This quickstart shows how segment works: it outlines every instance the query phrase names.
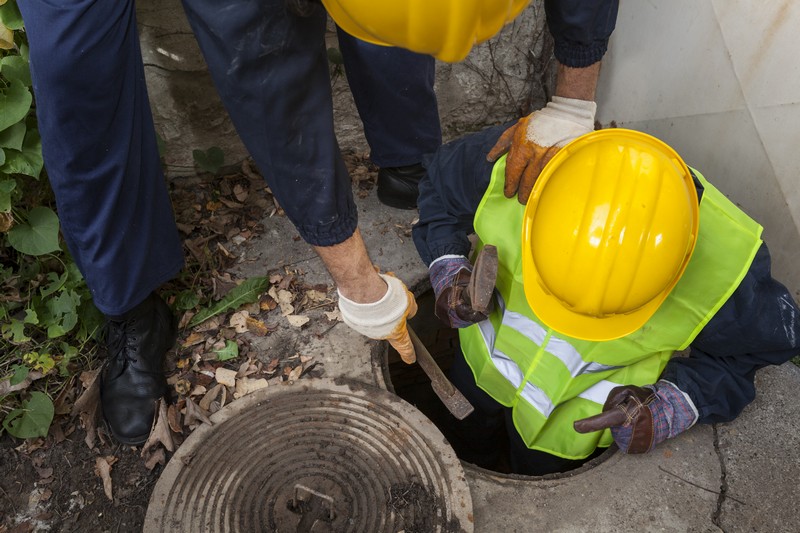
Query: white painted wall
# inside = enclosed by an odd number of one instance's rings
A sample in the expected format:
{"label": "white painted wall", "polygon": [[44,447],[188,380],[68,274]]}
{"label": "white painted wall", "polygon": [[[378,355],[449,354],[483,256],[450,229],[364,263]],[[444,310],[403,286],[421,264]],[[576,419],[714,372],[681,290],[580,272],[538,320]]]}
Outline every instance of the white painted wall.
{"label": "white painted wall", "polygon": [[670,143],[694,167],[765,227],[764,238],[772,251],[774,275],[789,287],[796,299],[800,299],[800,123],[800,31],[800,2],[789,0],[674,0],[662,1],[622,0],[617,24],[602,70],[598,93],[598,118],[604,126],[615,120],[618,126],[646,131]]}

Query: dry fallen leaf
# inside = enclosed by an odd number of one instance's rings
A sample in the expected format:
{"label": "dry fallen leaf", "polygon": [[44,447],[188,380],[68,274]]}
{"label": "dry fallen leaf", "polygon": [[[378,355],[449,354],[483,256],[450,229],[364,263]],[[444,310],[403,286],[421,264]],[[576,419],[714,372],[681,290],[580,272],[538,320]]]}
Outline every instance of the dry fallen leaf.
{"label": "dry fallen leaf", "polygon": [[209,411],[211,402],[213,402],[217,397],[223,386],[223,385],[218,383],[211,389],[204,396],[199,403],[199,407],[205,411]]}
{"label": "dry fallen leaf", "polygon": [[144,457],[150,448],[160,442],[170,452],[174,451],[175,447],[168,420],[167,408],[164,400],[162,398],[159,402],[156,418],[149,436],[142,448],[142,457]]}
{"label": "dry fallen leaf", "polygon": [[325,313],[326,316],[329,321],[343,321],[340,310],[338,308],[336,309]]}
{"label": "dry fallen leaf", "polygon": [[286,318],[290,325],[297,328],[301,327],[310,321],[310,317],[303,315],[287,315]]}
{"label": "dry fallen leaf", "polygon": [[248,311],[243,310],[232,314],[229,320],[229,325],[238,333],[243,333],[248,331],[248,327],[247,324],[249,315]]}
{"label": "dry fallen leaf", "polygon": [[288,375],[288,380],[291,381],[296,381],[300,376],[303,370],[303,366],[301,365],[296,366],[298,367],[293,368],[289,374]]}
{"label": "dry fallen leaf", "polygon": [[182,344],[183,347],[186,348],[199,344],[205,341],[206,337],[198,332],[192,332],[184,341]]}
{"label": "dry fallen leaf", "polygon": [[176,405],[172,404],[167,408],[167,417],[170,429],[177,434],[182,434],[182,429],[180,421],[180,413]]}
{"label": "dry fallen leaf", "polygon": [[256,379],[252,378],[242,378],[237,380],[234,394],[234,398],[237,399],[255,391],[265,388],[268,386],[267,380],[263,378]]}
{"label": "dry fallen leaf", "polygon": [[271,330],[263,321],[250,317],[246,317],[246,325],[248,330],[253,333],[260,336],[265,336],[269,334]]}
{"label": "dry fallen leaf", "polygon": [[163,448],[159,447],[153,452],[145,462],[145,466],[148,470],[152,470],[157,464],[164,465],[166,462],[165,453]]}
{"label": "dry fallen leaf", "polygon": [[97,379],[99,375],[99,370],[95,370],[81,373],[80,379],[86,389],[74,403],[72,411],[72,416],[79,415],[82,425],[86,431],[85,442],[90,449],[94,447],[95,441],[97,437],[97,422],[100,410],[100,381]]}
{"label": "dry fallen leaf", "polygon": [[220,383],[226,386],[233,387],[235,386],[235,379],[237,371],[228,369],[223,367],[219,367],[216,369],[215,378],[219,384]]}
{"label": "dry fallen leaf", "polygon": [[111,474],[112,465],[116,462],[116,458],[112,456],[105,457],[96,457],[95,466],[95,474],[102,478],[104,493],[111,502],[113,500],[112,482],[110,472]]}
{"label": "dry fallen leaf", "polygon": [[191,398],[186,398],[185,419],[185,423],[188,427],[194,424],[205,423],[209,425],[213,425],[208,416],[200,407],[195,404]]}
{"label": "dry fallen leaf", "polygon": [[315,303],[320,303],[329,300],[325,292],[311,289],[313,290],[307,290],[305,294],[308,299]]}

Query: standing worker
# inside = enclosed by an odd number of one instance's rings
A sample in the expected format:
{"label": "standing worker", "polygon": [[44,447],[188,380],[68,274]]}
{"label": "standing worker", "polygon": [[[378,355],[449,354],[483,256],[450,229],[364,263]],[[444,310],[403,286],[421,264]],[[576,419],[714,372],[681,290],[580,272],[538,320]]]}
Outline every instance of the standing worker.
{"label": "standing worker", "polygon": [[[544,0],[547,24],[554,41],[554,55],[557,61],[557,80],[553,98],[545,107],[526,116],[507,129],[487,156],[492,162],[508,151],[505,191],[507,197],[517,196],[520,203],[525,203],[540,171],[553,155],[571,140],[593,130],[596,110],[595,93],[602,59],[607,50],[609,38],[615,28],[619,0]],[[379,8],[367,0],[321,0],[339,26],[342,51],[352,53],[353,42],[360,42],[362,49],[369,43],[403,48],[450,62],[462,61],[474,45],[491,37],[501,28],[498,22],[512,20],[527,6],[529,0],[443,0],[436,2],[411,0],[381,4]],[[412,131],[406,122],[414,122],[422,139],[434,128],[429,113],[414,113],[415,120],[407,121],[407,107],[399,106],[393,113],[380,98],[392,88],[387,84],[362,85],[369,75],[386,80],[386,72],[371,72],[366,68],[348,76],[373,154],[373,160],[381,169],[378,175],[378,197],[384,204],[406,209],[416,206],[419,179],[425,174],[421,164],[406,164],[409,158],[405,157],[401,168],[383,168],[386,158],[398,158],[379,141],[381,134],[396,144],[390,131],[398,125]],[[421,69],[431,84],[431,91],[424,91],[418,73],[410,88],[424,109],[431,109],[432,81],[432,64]],[[342,29],[360,40],[342,40]],[[379,127],[371,136],[369,126],[382,123],[386,129]],[[370,94],[368,89],[383,89],[379,94]]]}
{"label": "standing worker", "polygon": [[[504,129],[496,127],[443,146],[431,159],[421,185],[419,222],[413,229],[414,242],[429,269],[439,319],[459,330],[461,353],[457,355],[450,377],[477,409],[462,424],[474,457],[491,455],[498,431],[508,432],[512,470],[518,474],[539,475],[571,469],[614,442],[626,453],[644,453],[698,423],[730,422],[755,398],[754,371],[767,365],[780,364],[800,353],[800,311],[785,287],[770,276],[770,254],[761,239],[762,228],[725,197],[666,144],[643,133],[614,129],[597,131],[578,138],[556,154],[538,178],[526,207],[504,195],[505,158],[492,165],[485,158]],[[467,235],[475,230],[480,242],[496,245],[499,262],[494,309],[486,316],[473,312],[465,295],[471,273]],[[675,351],[691,348],[689,357],[672,357]]]}

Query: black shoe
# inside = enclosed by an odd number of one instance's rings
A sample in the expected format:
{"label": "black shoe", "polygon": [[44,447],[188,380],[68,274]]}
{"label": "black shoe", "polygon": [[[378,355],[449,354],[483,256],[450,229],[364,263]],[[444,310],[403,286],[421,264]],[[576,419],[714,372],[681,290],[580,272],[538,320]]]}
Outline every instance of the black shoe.
{"label": "black shoe", "polygon": [[163,366],[166,351],[173,346],[177,335],[175,319],[165,302],[155,294],[151,294],[145,301],[121,317],[108,320],[106,338],[109,353],[107,361],[101,375],[101,403],[105,419],[114,437],[123,444],[134,446],[143,444],[149,435],[155,415],[156,402],[168,391]]}
{"label": "black shoe", "polygon": [[377,188],[377,194],[380,202],[391,207],[401,209],[413,209],[417,207],[417,201],[419,186],[419,182],[425,173],[424,167],[419,163],[413,165],[398,167],[381,168],[378,173]]}

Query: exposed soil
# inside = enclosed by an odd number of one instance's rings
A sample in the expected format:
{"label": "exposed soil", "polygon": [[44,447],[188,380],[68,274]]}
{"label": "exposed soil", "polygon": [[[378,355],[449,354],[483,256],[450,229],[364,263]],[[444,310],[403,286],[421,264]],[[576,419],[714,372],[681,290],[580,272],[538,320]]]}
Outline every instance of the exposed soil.
{"label": "exposed soil", "polygon": [[[79,418],[69,415],[69,405],[54,419],[48,438],[23,441],[4,434],[0,442],[0,533],[42,531],[65,532],[116,532],[141,531],[151,492],[170,454],[158,461],[150,455],[152,469],[148,469],[139,449],[119,445],[109,437],[102,424],[89,434],[95,438],[92,448],[85,441],[87,433]],[[283,213],[251,165],[246,164],[225,176],[203,175],[173,180],[170,185],[173,204],[186,249],[188,281],[178,280],[162,290],[162,295],[174,298],[188,283],[220,298],[235,285],[225,274],[238,247],[260,234],[260,217]],[[233,337],[239,342],[239,357],[225,362],[224,366],[256,378],[284,380],[318,376],[325,372],[310,358],[290,354],[284,359],[259,361],[249,352],[246,334],[268,335],[274,330],[269,317],[281,311],[280,303],[267,296],[251,310],[248,333],[240,336],[224,319],[212,329],[184,329],[173,352],[168,357],[168,369],[174,397],[170,403],[192,396],[188,391],[200,387],[211,389],[216,383],[207,373],[224,364],[208,359],[207,355]],[[283,272],[275,281],[274,287],[287,291],[296,313],[307,313],[320,323],[320,327],[307,327],[302,334],[319,334],[325,327],[324,312],[336,312],[335,300],[327,297],[333,287],[309,287],[302,282],[302,277]],[[364,154],[344,154],[353,179],[354,191],[359,197],[368,194],[375,184],[375,171]],[[98,461],[110,466],[112,500],[107,497],[98,468]],[[195,426],[183,424],[177,429],[170,418],[173,439],[177,447]],[[76,376],[70,384],[70,403],[75,401],[83,389],[77,377],[82,369],[76,369]],[[224,395],[210,403],[208,414],[225,404]],[[309,290],[323,300],[309,302]],[[192,334],[201,335],[203,342],[189,341]],[[249,370],[240,365],[250,360]],[[194,398],[199,403],[202,393]]]}

